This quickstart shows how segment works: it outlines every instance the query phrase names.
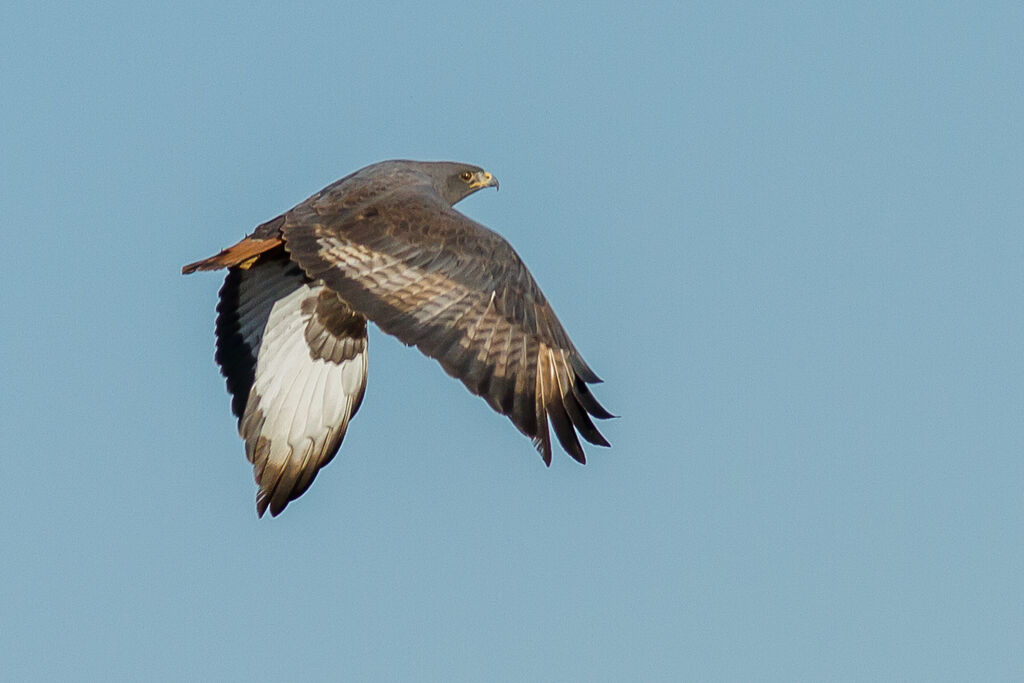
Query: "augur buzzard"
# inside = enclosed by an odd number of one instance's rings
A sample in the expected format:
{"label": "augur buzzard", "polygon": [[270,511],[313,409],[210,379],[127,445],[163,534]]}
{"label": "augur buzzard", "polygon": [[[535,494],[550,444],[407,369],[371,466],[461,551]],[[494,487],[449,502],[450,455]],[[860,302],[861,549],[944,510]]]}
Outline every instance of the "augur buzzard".
{"label": "augur buzzard", "polygon": [[601,381],[582,359],[520,257],[502,237],[453,209],[454,204],[483,187],[498,187],[497,179],[479,167],[461,163],[396,160],[372,164],[324,188],[289,211],[260,226],[240,242],[207,259],[183,267],[183,273],[228,268],[218,307],[216,358],[226,378],[241,436],[258,485],[257,511],[275,516],[307,490],[319,470],[333,458],[364,395],[367,372],[367,321],[438,361],[444,369],[530,437],[547,465],[552,461],[548,421],[564,450],[581,464],[586,460],[576,432],[595,445],[609,446],[590,418],[611,418],[586,386]]}

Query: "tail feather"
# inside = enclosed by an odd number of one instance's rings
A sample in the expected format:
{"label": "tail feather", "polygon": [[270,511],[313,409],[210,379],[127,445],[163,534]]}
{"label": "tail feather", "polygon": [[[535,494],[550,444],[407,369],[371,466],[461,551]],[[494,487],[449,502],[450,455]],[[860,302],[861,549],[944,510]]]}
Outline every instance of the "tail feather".
{"label": "tail feather", "polygon": [[256,257],[264,253],[281,246],[283,242],[281,238],[257,239],[248,237],[232,246],[224,249],[214,256],[186,265],[182,269],[182,274],[189,274],[199,271],[207,271],[238,266],[244,269],[251,265],[250,261],[254,262]]}

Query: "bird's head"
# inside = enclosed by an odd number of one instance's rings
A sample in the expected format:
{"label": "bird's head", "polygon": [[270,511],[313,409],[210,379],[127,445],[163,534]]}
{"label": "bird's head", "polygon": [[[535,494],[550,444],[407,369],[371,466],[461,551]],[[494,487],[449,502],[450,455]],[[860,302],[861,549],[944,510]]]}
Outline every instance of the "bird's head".
{"label": "bird's head", "polygon": [[497,179],[490,173],[477,166],[467,164],[451,162],[440,162],[432,170],[436,186],[444,199],[453,205],[480,189],[488,187],[498,188],[499,184]]}

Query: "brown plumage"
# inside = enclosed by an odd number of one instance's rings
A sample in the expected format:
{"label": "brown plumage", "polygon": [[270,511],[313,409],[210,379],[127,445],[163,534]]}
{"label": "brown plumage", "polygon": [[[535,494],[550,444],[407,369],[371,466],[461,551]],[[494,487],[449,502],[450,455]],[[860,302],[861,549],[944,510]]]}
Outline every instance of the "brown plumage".
{"label": "brown plumage", "polygon": [[[334,456],[365,389],[366,320],[431,357],[533,441],[547,465],[552,460],[549,423],[562,447],[581,464],[586,461],[577,433],[593,444],[609,446],[590,418],[611,418],[586,386],[600,381],[577,351],[521,259],[503,238],[451,208],[453,204],[479,189],[498,182],[476,166],[446,162],[389,161],[369,166],[331,185],[213,257],[185,266],[183,272],[229,268],[219,307],[217,357],[233,397],[233,405],[260,488],[258,510],[276,514],[307,489],[317,471]],[[316,398],[343,375],[349,383],[312,419],[305,415],[322,409]],[[279,331],[286,322],[290,332]]]}

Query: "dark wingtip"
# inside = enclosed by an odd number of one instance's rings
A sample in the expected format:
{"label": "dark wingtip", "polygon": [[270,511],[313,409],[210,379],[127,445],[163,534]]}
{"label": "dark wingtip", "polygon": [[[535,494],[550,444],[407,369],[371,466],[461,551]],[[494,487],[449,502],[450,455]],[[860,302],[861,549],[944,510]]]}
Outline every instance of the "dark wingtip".
{"label": "dark wingtip", "polygon": [[532,440],[535,447],[541,456],[542,460],[547,467],[551,466],[552,457],[551,450],[550,441],[535,436]]}
{"label": "dark wingtip", "polygon": [[579,442],[575,428],[558,397],[549,402],[547,411],[557,438],[563,449],[574,459],[581,464],[585,464],[585,457],[582,447]]}
{"label": "dark wingtip", "polygon": [[573,370],[584,382],[592,384],[603,383],[603,381],[589,366],[577,352],[573,352],[570,357],[570,363]]}
{"label": "dark wingtip", "polygon": [[573,382],[573,392],[580,403],[589,414],[599,419],[608,419],[618,417],[608,411],[600,404],[589,390],[585,382]]}
{"label": "dark wingtip", "polygon": [[262,519],[269,510],[270,516],[274,518],[281,514],[286,507],[289,501],[282,504],[278,504],[271,501],[269,496],[265,497],[265,498],[257,500],[257,512],[258,518]]}

